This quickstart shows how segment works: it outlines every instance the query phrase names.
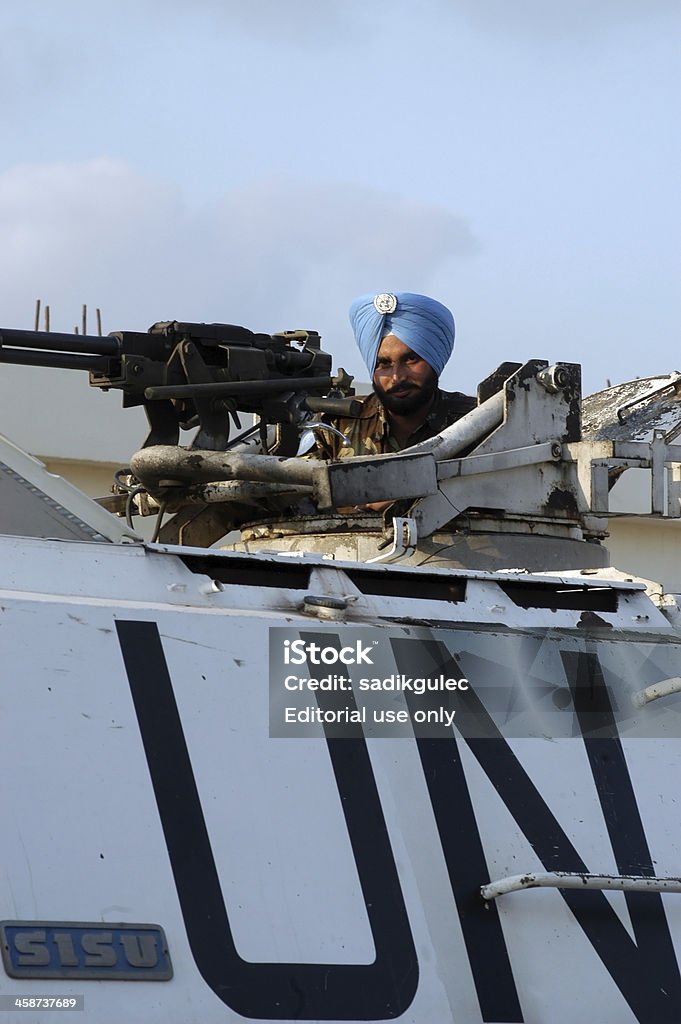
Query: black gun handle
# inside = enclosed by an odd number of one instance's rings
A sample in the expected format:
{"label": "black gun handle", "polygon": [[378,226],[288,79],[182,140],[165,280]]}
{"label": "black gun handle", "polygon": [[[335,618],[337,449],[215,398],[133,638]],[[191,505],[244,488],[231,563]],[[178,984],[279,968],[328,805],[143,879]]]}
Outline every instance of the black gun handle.
{"label": "black gun handle", "polygon": [[302,404],[304,408],[311,412],[326,414],[332,417],[349,418],[358,418],[362,413],[363,403],[353,398],[341,398],[323,397],[319,398],[311,397],[306,397]]}

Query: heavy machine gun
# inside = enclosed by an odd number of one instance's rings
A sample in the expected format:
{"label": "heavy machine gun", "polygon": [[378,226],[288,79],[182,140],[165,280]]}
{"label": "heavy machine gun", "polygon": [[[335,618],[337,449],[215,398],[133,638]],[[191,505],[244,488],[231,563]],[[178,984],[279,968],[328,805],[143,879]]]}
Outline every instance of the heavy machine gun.
{"label": "heavy machine gun", "polygon": [[[230,447],[230,420],[240,430],[239,410],[259,415],[259,423],[245,433],[259,429],[264,450],[276,455],[296,455],[300,427],[312,413],[326,412],[330,416],[347,416],[357,412],[357,403],[352,402],[351,378],[342,371],[331,378],[331,355],[322,350],[318,332],[301,330],[269,334],[256,333],[235,324],[202,324],[167,321],[153,324],[147,332],[115,331],[104,337],[6,329],[0,330],[0,362],[88,371],[90,385],[105,390],[113,388],[123,391],[123,407],[143,405],[151,428],[143,446],[179,444],[180,430],[199,428],[190,446],[200,450],[223,451]],[[269,426],[275,425],[274,438],[267,441]]]}
{"label": "heavy machine gun", "polygon": [[[107,338],[0,329],[0,362],[88,370],[91,386],[122,390],[124,407],[143,405],[149,418],[150,435],[117,476],[118,492],[99,503],[120,515],[158,515],[154,541],[209,547],[237,528],[245,549],[309,551],[362,561],[408,560],[488,570],[521,566],[529,569],[598,568],[605,565],[610,491],[625,469],[637,468],[649,471],[651,516],[681,519],[681,445],[674,443],[681,426],[681,375],[674,374],[582,399],[580,367],[569,363],[548,364],[545,360],[503,364],[478,386],[478,406],[436,435],[398,453],[330,460],[301,459],[300,433],[308,427],[334,431],[334,425],[312,419],[322,411],[332,418],[358,415],[361,405],[352,398],[351,378],[343,371],[331,377],[331,359],[313,330],[260,335],[238,325],[167,322],[154,324],[148,332],[113,332]],[[180,430],[198,428],[190,445],[179,446]],[[238,410],[254,414],[257,421],[242,431]],[[230,438],[232,420],[241,433]],[[375,505],[386,502],[389,510],[380,513]]]}

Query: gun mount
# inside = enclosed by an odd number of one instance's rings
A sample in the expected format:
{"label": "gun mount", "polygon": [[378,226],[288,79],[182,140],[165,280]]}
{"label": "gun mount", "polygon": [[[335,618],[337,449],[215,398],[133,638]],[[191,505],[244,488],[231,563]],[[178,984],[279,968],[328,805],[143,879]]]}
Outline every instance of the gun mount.
{"label": "gun mount", "polygon": [[[654,430],[627,441],[618,416],[619,432],[593,419],[600,400],[584,399],[586,429],[582,428],[581,371],[575,364],[529,360],[525,365],[506,363],[478,386],[478,407],[434,437],[400,453],[367,458],[349,457],[332,462],[278,458],[245,452],[199,453],[158,447],[142,449],[131,460],[132,470],[153,497],[177,513],[159,539],[203,546],[216,542],[229,527],[242,529],[238,548],[318,552],[354,561],[391,561],[492,570],[519,567],[535,571],[571,568],[602,568],[610,563],[606,547],[610,489],[629,467],[650,470],[651,514],[675,519],[681,514],[681,446],[668,443],[674,438]],[[671,409],[681,412],[674,389],[665,377],[663,392]],[[385,515],[370,512],[365,505],[386,499],[394,503]],[[636,401],[648,410],[646,393]]]}
{"label": "gun mount", "polygon": [[[122,390],[124,406],[144,405],[151,429],[142,447],[118,476],[118,493],[99,502],[119,514],[159,516],[155,539],[165,543],[209,547],[237,528],[242,538],[232,545],[243,550],[310,551],[358,561],[391,561],[492,570],[521,567],[533,571],[605,567],[609,561],[606,547],[611,488],[628,468],[646,468],[651,476],[651,515],[671,519],[681,514],[681,446],[672,443],[680,427],[679,374],[621,386],[614,397],[607,392],[582,401],[579,365],[538,360],[504,364],[478,386],[478,407],[441,433],[401,453],[364,458],[344,457],[332,462],[300,458],[300,432],[307,428],[336,429],[317,417],[357,415],[350,378],[342,371],[331,377],[331,359],[313,330],[258,335],[237,325],[166,322],[154,324],[148,332],[114,332],[105,338],[0,330],[0,361],[88,370],[91,386]],[[230,440],[230,421],[240,429],[239,411],[254,415],[256,422]],[[197,427],[197,434],[187,447],[178,446],[180,431]],[[393,502],[386,514],[373,513],[366,505],[381,501]]]}
{"label": "gun mount", "polygon": [[312,414],[324,411],[331,415],[353,415],[351,380],[343,371],[331,378],[331,356],[321,349],[319,334],[313,331],[291,331],[271,335],[258,334],[238,325],[188,323],[169,321],[156,323],[146,332],[115,331],[105,337],[4,329],[0,330],[0,362],[88,371],[90,386],[123,391],[123,407],[144,406],[151,430],[143,445],[178,445],[181,430],[199,429],[190,446],[195,449],[224,450],[229,446],[230,420],[241,430],[238,410],[258,414],[263,441],[269,425],[274,425],[276,437],[268,449],[279,454],[295,454],[298,446],[298,425]]}
{"label": "gun mount", "polygon": [[[215,542],[229,528],[242,527],[242,542],[247,550],[263,548],[321,551],[354,560],[393,560],[491,568],[520,564],[533,568],[606,565],[607,553],[600,543],[606,532],[605,520],[591,516],[570,446],[580,443],[580,367],[533,360],[524,365],[505,364],[478,387],[478,407],[437,436],[395,455],[341,458],[335,462],[279,458],[240,451],[196,452],[158,446],[142,449],[130,460],[133,473],[157,502],[176,514],[160,534],[160,540],[204,546]],[[365,509],[368,502],[394,501],[386,517]]]}

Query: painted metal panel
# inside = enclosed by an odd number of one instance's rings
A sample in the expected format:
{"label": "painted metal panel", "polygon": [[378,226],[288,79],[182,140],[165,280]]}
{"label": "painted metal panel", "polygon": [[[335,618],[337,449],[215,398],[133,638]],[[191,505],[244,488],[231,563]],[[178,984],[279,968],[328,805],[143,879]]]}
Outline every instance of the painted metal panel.
{"label": "painted metal panel", "polygon": [[[85,993],[85,1013],[100,1024],[140,1019],[151,1022],[398,1019],[408,1024],[536,1021],[571,1024],[579,1013],[602,1024],[677,1020],[680,1002],[681,904],[677,895],[539,890],[484,902],[478,889],[489,880],[527,871],[584,871],[601,874],[678,875],[681,829],[676,810],[680,749],[673,692],[666,698],[670,724],[657,736],[619,736],[611,706],[600,702],[601,732],[580,729],[584,686],[620,695],[613,658],[601,657],[598,636],[562,669],[574,699],[575,736],[506,736],[491,721],[484,737],[454,729],[449,736],[400,739],[271,739],[268,730],[268,633],[272,626],[342,635],[359,624],[323,621],[301,613],[301,594],[260,588],[261,611],[248,587],[226,586],[212,596],[201,592],[198,578],[172,553],[34,541],[5,559],[0,597],[0,741],[6,773],[2,796],[0,920],[156,924],[164,929],[175,975],[166,983],[54,979],[49,985],[64,995]],[[519,605],[482,574],[475,574],[467,599],[450,605],[440,624],[414,626],[363,614],[361,624],[392,643],[396,670],[410,674],[413,640],[453,657],[477,607],[488,610],[503,597],[510,624],[495,627],[522,665],[531,632],[557,623],[583,637],[579,611]],[[633,656],[653,636],[678,643],[679,637],[648,604],[653,630],[640,629],[621,646]],[[625,587],[619,611],[601,615],[630,629],[646,596]],[[0,976],[0,994],[30,995],[41,982]],[[642,688],[655,682],[653,647],[629,681]],[[46,560],[62,570],[40,591]],[[325,570],[318,566],[314,593]]]}

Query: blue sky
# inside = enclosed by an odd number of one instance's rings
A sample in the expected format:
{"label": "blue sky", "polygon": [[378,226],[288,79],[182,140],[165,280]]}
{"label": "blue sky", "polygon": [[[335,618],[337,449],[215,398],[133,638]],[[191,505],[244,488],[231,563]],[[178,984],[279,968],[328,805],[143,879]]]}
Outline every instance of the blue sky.
{"label": "blue sky", "polygon": [[612,382],[678,368],[681,215],[679,210],[681,9],[675,0],[423,0],[324,0],[239,0],[117,0],[116,4],[77,0],[5,0],[0,13],[0,191],[2,326],[31,326],[36,296],[51,304],[53,329],[72,330],[83,302],[103,308],[105,329],[144,329],[157,319],[238,322],[263,332],[303,326],[319,329],[337,364],[364,376],[345,317],[349,301],[360,292],[404,289],[429,293],[452,307],[458,327],[455,354],[443,378],[445,385],[469,391],[501,361],[534,357],[582,362],[586,392]]}

